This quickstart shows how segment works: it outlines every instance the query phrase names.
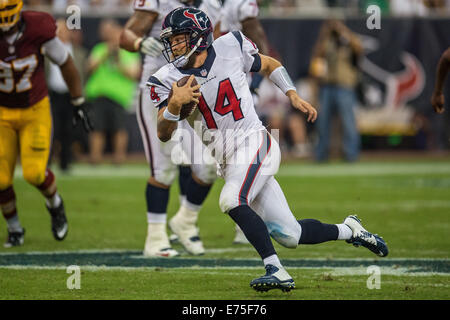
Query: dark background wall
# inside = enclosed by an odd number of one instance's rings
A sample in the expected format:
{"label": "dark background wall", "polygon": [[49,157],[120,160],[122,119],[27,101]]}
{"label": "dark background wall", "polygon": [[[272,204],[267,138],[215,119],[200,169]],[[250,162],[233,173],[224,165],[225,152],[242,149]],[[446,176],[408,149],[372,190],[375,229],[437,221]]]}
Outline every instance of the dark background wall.
{"label": "dark background wall", "polygon": [[[404,70],[405,66],[401,59],[402,54],[406,52],[416,57],[424,71],[424,88],[418,96],[407,102],[419,112],[429,117],[434,117],[429,101],[431,96],[435,80],[435,72],[440,56],[445,49],[450,46],[450,19],[428,18],[382,18],[380,30],[369,30],[366,26],[366,18],[353,18],[345,20],[345,24],[364,39],[377,43],[378,48],[367,53],[366,57],[372,63],[389,74],[395,74]],[[324,19],[261,19],[262,23],[268,37],[269,41],[275,52],[286,67],[293,79],[303,78],[307,76],[311,54]],[[91,49],[98,41],[97,29],[100,19],[96,18],[82,18],[83,41],[86,48]],[[133,120],[130,120],[131,133],[130,150],[141,149],[141,145],[138,131]],[[369,75],[365,75],[365,79],[377,84],[383,94],[387,92],[386,84],[374,79]],[[450,81],[447,81],[445,95],[450,101]],[[123,25],[127,19],[118,19]],[[448,124],[448,113],[444,116],[447,118],[444,122]]]}

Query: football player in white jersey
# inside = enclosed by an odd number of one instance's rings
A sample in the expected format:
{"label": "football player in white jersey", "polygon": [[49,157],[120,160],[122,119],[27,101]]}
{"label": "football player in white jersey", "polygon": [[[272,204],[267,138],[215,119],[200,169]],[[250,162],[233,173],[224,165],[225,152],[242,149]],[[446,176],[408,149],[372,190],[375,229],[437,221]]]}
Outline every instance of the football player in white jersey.
{"label": "football player in white jersey", "polygon": [[[269,46],[266,34],[258,18],[259,8],[256,0],[224,0],[221,11],[220,20],[216,25],[214,31],[214,39],[231,31],[241,30],[243,34],[254,42],[258,48],[260,53],[268,55],[269,50]],[[250,85],[250,89],[253,95],[255,104],[257,104],[258,98],[258,89],[263,78],[259,73],[252,73],[248,78]],[[233,244],[245,244],[249,243],[239,226],[237,224]]]}
{"label": "football player in white jersey", "polygon": [[[166,230],[167,212],[167,206],[169,198],[169,188],[177,175],[177,166],[172,158],[172,153],[180,145],[172,142],[163,143],[158,139],[156,131],[157,112],[150,97],[155,98],[155,93],[145,86],[146,81],[154,72],[167,63],[162,54],[163,47],[159,39],[163,19],[169,12],[178,7],[184,7],[197,6],[209,13],[213,20],[218,20],[220,9],[220,3],[216,0],[136,0],[133,5],[135,12],[129,19],[121,36],[120,44],[122,48],[133,52],[139,51],[145,55],[143,70],[140,84],[139,105],[137,112],[137,117],[145,150],[151,173],[146,189],[148,231],[144,251],[144,256],[155,256],[170,257],[177,256],[178,252],[171,247]],[[198,235],[198,230],[196,226],[197,216],[203,202],[216,178],[216,169],[215,165],[206,166],[192,165],[192,175],[189,167],[180,167],[180,187],[181,193],[185,192],[179,211],[169,222],[172,231],[178,235],[179,240],[190,254],[199,255],[204,253],[203,245]],[[189,159],[189,146],[183,146],[183,150]],[[194,140],[196,136],[186,123],[187,130],[191,130]]]}
{"label": "football player in white jersey", "polygon": [[[168,141],[177,128],[181,109],[184,104],[192,102],[197,104],[198,113],[190,116],[202,118],[203,133],[202,140],[215,150],[214,155],[221,168],[221,176],[226,180],[220,196],[220,207],[240,226],[249,242],[254,246],[264,263],[267,274],[251,281],[250,285],[256,290],[263,291],[278,288],[287,291],[295,287],[294,281],[280,263],[270,237],[285,247],[294,248],[299,244],[313,244],[336,240],[344,240],[357,246],[363,246],[382,257],[388,255],[388,249],[382,238],[365,230],[356,216],[348,216],[342,224],[326,224],[314,219],[297,220],[290,210],[283,193],[274,176],[279,167],[281,155],[278,144],[264,128],[255,111],[253,101],[246,78],[247,72],[259,72],[268,77],[288,96],[293,107],[305,113],[308,121],[315,121],[318,113],[310,104],[300,98],[286,70],[277,60],[258,53],[257,47],[239,31],[231,32],[213,41],[212,26],[206,14],[200,10],[179,8],[168,14],[164,21],[161,39],[165,46],[164,54],[170,63],[161,68],[149,78],[147,85],[161,98],[152,100],[159,109],[158,122],[158,137],[163,141]],[[191,76],[185,85],[179,87],[176,82],[187,75]],[[199,85],[191,87],[194,77]]]}
{"label": "football player in white jersey", "polygon": [[221,9],[220,18],[219,22],[215,25],[214,34],[216,40],[221,35],[222,35],[232,31],[240,30],[246,36],[252,40],[257,46],[260,52],[267,55],[269,50],[265,32],[258,18],[259,8],[256,0],[225,0]]}

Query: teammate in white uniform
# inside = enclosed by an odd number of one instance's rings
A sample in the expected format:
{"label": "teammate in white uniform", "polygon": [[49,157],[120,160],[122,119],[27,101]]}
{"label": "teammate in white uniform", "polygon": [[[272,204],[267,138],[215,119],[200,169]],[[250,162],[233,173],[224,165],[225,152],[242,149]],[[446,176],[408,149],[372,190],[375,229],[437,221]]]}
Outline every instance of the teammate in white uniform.
{"label": "teammate in white uniform", "polygon": [[268,46],[266,36],[263,28],[259,20],[258,21],[259,8],[256,0],[225,0],[221,9],[220,20],[215,29],[215,38],[218,38],[218,34],[222,35],[232,31],[240,30],[248,37],[257,44],[260,51],[265,54],[268,52]]}
{"label": "teammate in white uniform", "polygon": [[[167,0],[135,0],[134,5],[134,13],[129,19],[121,36],[121,47],[130,51],[139,51],[145,54],[144,64],[140,86],[139,106],[137,111],[137,115],[147,159],[150,165],[151,173],[146,190],[148,231],[144,251],[144,256],[159,256],[168,257],[177,256],[178,252],[171,248],[166,231],[167,207],[169,196],[169,188],[177,175],[177,165],[172,158],[172,153],[177,144],[173,142],[163,143],[158,139],[156,131],[157,112],[151,100],[155,93],[151,91],[144,85],[150,75],[167,63],[161,53],[163,47],[159,39],[163,19],[169,12],[178,7],[197,6],[210,14],[213,20],[218,20],[220,4],[217,0],[189,1]],[[186,192],[178,212],[169,222],[171,229],[179,236],[179,240],[190,254],[199,255],[205,252],[196,227],[197,216],[213,182],[216,178],[215,164],[207,166],[191,165],[192,173],[183,166],[180,170],[180,189]],[[189,153],[190,146],[183,146],[183,150],[187,153],[187,158],[192,157]],[[181,122],[192,134],[194,140],[196,137],[191,128]]]}
{"label": "teammate in white uniform", "polygon": [[[257,47],[239,31],[229,33],[213,42],[211,22],[202,10],[177,8],[165,18],[161,39],[165,46],[165,55],[171,63],[158,70],[146,84],[161,98],[153,103],[159,107],[158,124],[158,138],[167,142],[178,125],[181,106],[192,101],[197,104],[205,134],[202,138],[215,152],[216,159],[221,165],[221,175],[226,180],[220,196],[220,206],[241,228],[249,241],[261,256],[266,269],[265,275],[251,281],[250,285],[256,290],[264,291],[275,288],[287,291],[295,287],[294,281],[282,267],[269,236],[285,247],[294,248],[299,244],[312,244],[341,239],[354,244],[363,246],[380,256],[386,256],[388,252],[387,246],[381,238],[366,231],[355,216],[348,216],[342,224],[325,224],[313,219],[297,220],[291,212],[281,189],[274,177],[280,163],[280,151],[277,143],[263,127],[256,114],[246,77],[247,72],[260,72],[274,82],[289,98],[292,105],[306,114],[309,121],[315,121],[318,113],[311,105],[299,97],[285,68],[276,60],[258,53]],[[176,81],[187,75],[192,75],[184,86],[178,87]],[[190,87],[195,76],[198,85]],[[171,88],[174,94],[168,99]]]}

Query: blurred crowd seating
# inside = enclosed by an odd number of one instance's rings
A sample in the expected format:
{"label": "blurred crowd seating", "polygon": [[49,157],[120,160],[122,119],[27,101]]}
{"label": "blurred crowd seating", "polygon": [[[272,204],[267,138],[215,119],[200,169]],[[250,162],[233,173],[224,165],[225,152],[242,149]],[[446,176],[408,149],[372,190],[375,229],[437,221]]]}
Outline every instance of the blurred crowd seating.
{"label": "blurred crowd seating", "polygon": [[[417,16],[446,15],[450,15],[450,0],[257,0],[260,6],[262,16],[321,16],[333,14],[344,14],[349,15],[366,14],[367,7],[371,5],[378,5],[383,15],[400,16]],[[24,1],[28,8],[38,8],[45,11],[51,11],[54,13],[64,13],[68,5],[77,4],[83,12],[93,15],[107,15],[111,14],[122,15],[128,15],[131,11],[131,6],[134,0],[26,0]]]}

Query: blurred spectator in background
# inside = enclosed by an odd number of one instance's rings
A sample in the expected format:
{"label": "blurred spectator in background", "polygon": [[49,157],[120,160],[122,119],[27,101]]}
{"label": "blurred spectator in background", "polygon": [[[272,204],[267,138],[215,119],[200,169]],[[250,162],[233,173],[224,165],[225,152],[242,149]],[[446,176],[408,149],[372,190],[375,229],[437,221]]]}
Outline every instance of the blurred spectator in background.
{"label": "blurred spectator in background", "polygon": [[[304,158],[309,156],[309,147],[307,143],[307,137],[306,133],[305,120],[302,114],[296,112],[290,105],[289,99],[268,79],[264,79],[261,83],[259,93],[256,110],[268,130],[278,130],[278,133],[272,132],[276,137],[278,135],[280,147],[284,155],[288,153],[295,158]],[[285,137],[287,133],[290,137]]]}
{"label": "blurred spectator in background", "polygon": [[131,5],[134,0],[54,0],[52,1],[43,1],[45,2],[49,2],[51,5],[53,13],[65,14],[68,6],[72,5],[76,5],[80,7],[82,12],[86,12],[100,14],[122,14],[127,11],[131,11]]}
{"label": "blurred spectator in background", "polygon": [[[81,81],[85,86],[87,78],[87,69],[88,51],[83,45],[83,33],[82,29],[74,29],[70,31],[70,36],[75,65],[80,72]],[[88,151],[89,147],[88,139],[88,135],[80,126],[76,126],[78,127],[73,128],[73,135],[72,152],[75,162],[79,157],[80,159],[82,154]]]}
{"label": "blurred spectator in background", "polygon": [[94,129],[89,138],[90,148],[90,159],[93,164],[101,163],[105,145],[106,135],[110,134],[112,138],[113,162],[119,164],[125,161],[128,143],[128,134],[126,128],[126,111],[133,102],[137,81],[140,75],[140,57],[138,53],[133,53],[119,48],[119,40],[122,28],[115,20],[108,19],[100,21],[99,34],[102,41],[92,49],[88,62],[88,70],[90,74],[86,87],[86,95],[93,103],[93,121]]}
{"label": "blurred spectator in background", "polygon": [[26,0],[28,1],[24,1],[24,3],[27,7],[28,10],[35,10],[33,9],[44,5],[49,5],[51,2],[51,0]]}
{"label": "blurred spectator in background", "polygon": [[90,4],[91,8],[92,9],[96,10],[99,12],[109,12],[114,13],[112,12],[124,14],[122,13],[126,12],[124,13],[129,13],[133,12],[132,8],[132,4],[133,0],[91,0]]}
{"label": "blurred spectator in background", "polygon": [[90,0],[54,0],[50,2],[52,6],[52,11],[55,13],[64,13],[65,15],[67,7],[71,5],[76,5],[80,7],[83,13],[84,10],[89,10],[90,4]]}
{"label": "blurred spectator in background", "polygon": [[[69,170],[69,166],[72,159],[72,146],[74,129],[72,123],[72,109],[71,98],[66,85],[64,81],[59,67],[51,62],[46,61],[46,66],[47,82],[49,89],[54,128],[53,147],[52,153],[58,155],[60,169],[66,172]],[[86,58],[86,50],[78,45],[72,42],[72,35],[73,31],[68,30],[64,19],[57,19],[57,35],[70,53],[79,72],[82,83],[84,84],[85,71],[84,69]]]}
{"label": "blurred spectator in background", "polygon": [[426,16],[430,13],[437,12],[446,8],[446,0],[407,0],[409,1],[401,0],[390,0],[390,10],[391,14],[395,15],[412,16]]}
{"label": "blurred spectator in background", "polygon": [[445,80],[450,69],[450,46],[442,55],[440,59],[437,67],[435,84],[431,100],[431,102],[435,112],[440,114],[445,111],[445,101],[443,92],[443,88]]}
{"label": "blurred spectator in background", "polygon": [[310,69],[311,75],[319,81],[319,109],[317,122],[318,136],[318,142],[316,152],[316,160],[320,162],[328,160],[329,154],[330,129],[332,117],[335,110],[339,115],[343,129],[343,149],[346,161],[352,162],[358,159],[360,148],[360,138],[355,119],[354,110],[356,103],[356,96],[355,89],[358,82],[358,73],[357,62],[363,50],[359,40],[342,22],[335,20],[328,20],[323,23],[312,57]]}

